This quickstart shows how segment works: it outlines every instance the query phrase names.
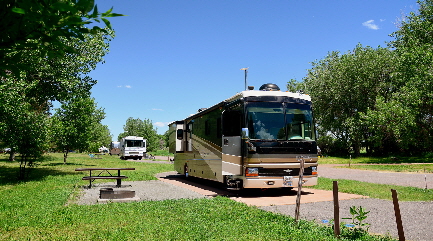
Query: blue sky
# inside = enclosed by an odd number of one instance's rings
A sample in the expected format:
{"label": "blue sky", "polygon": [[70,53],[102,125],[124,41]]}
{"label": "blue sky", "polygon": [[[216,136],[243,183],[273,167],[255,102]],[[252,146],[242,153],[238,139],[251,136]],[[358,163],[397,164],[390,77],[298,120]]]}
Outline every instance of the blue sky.
{"label": "blue sky", "polygon": [[98,65],[97,69],[91,72],[90,76],[98,81],[91,91],[99,107],[105,108],[106,116],[102,123],[108,126],[115,141],[128,117],[150,119],[161,135],[167,130],[167,123],[185,118],[199,109],[211,106],[244,90],[244,72],[241,68],[249,67],[248,74],[248,84],[257,87],[265,83],[274,83],[286,91],[286,83],[291,79],[302,80],[313,61],[322,59],[331,51],[346,52],[355,48],[358,43],[370,47],[386,46],[386,42],[393,40],[388,35],[397,30],[397,23],[403,16],[418,8],[415,0],[276,0],[96,0],[99,10],[104,11],[112,7],[114,12],[129,15],[110,19],[117,36],[110,42],[110,53],[105,56],[105,63]]}

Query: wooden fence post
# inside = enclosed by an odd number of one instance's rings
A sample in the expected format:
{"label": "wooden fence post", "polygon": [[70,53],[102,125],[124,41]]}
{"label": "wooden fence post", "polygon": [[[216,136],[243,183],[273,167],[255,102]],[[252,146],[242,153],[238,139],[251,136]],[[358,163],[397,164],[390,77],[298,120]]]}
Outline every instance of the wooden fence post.
{"label": "wooden fence post", "polygon": [[334,235],[335,237],[339,237],[340,235],[340,220],[339,209],[338,190],[338,181],[333,181],[333,192],[334,210]]}
{"label": "wooden fence post", "polygon": [[393,201],[395,214],[396,218],[397,228],[398,229],[399,241],[405,241],[405,237],[402,223],[398,199],[397,191],[393,189],[391,189]]}

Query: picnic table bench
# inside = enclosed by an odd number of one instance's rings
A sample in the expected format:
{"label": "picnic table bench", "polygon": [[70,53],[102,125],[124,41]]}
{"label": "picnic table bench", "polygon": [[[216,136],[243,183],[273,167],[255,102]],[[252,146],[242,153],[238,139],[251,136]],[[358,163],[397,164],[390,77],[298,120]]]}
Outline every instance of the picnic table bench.
{"label": "picnic table bench", "polygon": [[[92,182],[97,179],[116,179],[117,181],[117,187],[121,187],[121,180],[129,177],[120,174],[121,170],[135,170],[135,168],[78,168],[74,170],[77,171],[88,171],[90,172],[89,176],[85,176],[81,179],[84,180],[89,180],[89,188],[91,188]],[[100,172],[96,175],[92,175],[92,171],[97,171]],[[117,175],[113,175],[110,171],[117,171]],[[105,174],[106,175],[101,175],[101,174]]]}

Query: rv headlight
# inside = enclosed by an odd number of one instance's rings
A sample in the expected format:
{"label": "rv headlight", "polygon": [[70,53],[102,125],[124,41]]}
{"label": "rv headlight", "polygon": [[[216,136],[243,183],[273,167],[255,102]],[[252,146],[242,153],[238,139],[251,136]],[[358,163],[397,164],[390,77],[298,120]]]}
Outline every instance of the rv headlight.
{"label": "rv headlight", "polygon": [[312,167],[312,175],[318,175],[317,168],[318,167]]}
{"label": "rv headlight", "polygon": [[246,176],[258,176],[259,172],[258,168],[246,168],[245,175]]}

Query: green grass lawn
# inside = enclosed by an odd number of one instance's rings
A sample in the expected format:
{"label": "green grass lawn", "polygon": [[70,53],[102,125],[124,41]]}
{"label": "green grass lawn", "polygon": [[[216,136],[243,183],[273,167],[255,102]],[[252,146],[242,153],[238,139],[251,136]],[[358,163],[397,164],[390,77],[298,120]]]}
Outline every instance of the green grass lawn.
{"label": "green grass lawn", "polygon": [[[321,164],[345,164],[341,166],[336,166],[336,168],[349,168],[349,162],[351,169],[357,169],[394,172],[410,172],[433,173],[433,164],[419,164],[424,163],[431,162],[432,160],[428,158],[418,157],[401,157],[397,158],[389,157],[381,157],[383,158],[373,157],[345,158],[338,157],[324,157],[319,159],[319,168]],[[362,182],[351,180],[343,180],[339,179],[339,191],[342,192],[363,195],[373,198],[392,200],[390,189],[395,189],[398,193],[400,201],[433,201],[433,189],[425,189],[382,184],[378,184]],[[318,185],[311,188],[326,190],[332,190],[333,186],[333,179],[323,178],[319,178]]]}
{"label": "green grass lawn", "polygon": [[424,189],[412,187],[406,187],[393,185],[379,184],[369,183],[352,180],[336,179],[332,179],[319,177],[318,185],[309,187],[307,188],[326,190],[333,190],[333,181],[338,181],[338,186],[339,192],[347,193],[356,194],[367,196],[371,198],[375,198],[388,200],[392,200],[391,191],[389,190],[393,189],[397,190],[398,194],[399,201],[433,201],[433,189]]}
{"label": "green grass lawn", "polygon": [[[153,180],[156,173],[174,170],[171,164],[145,163],[120,160],[117,156],[105,156],[101,159],[91,159],[85,154],[71,153],[66,166],[63,162],[61,154],[49,154],[33,168],[29,169],[26,181],[17,181],[19,162],[10,163],[5,155],[0,155],[0,240],[193,240],[336,240],[330,227],[319,225],[312,222],[302,221],[297,225],[291,217],[264,211],[223,197],[208,199],[190,199],[155,201],[146,201],[131,203],[113,203],[94,205],[78,205],[73,202],[79,193],[83,185],[87,185],[87,181],[82,181],[83,172],[76,172],[74,168],[85,167],[135,167],[136,171],[128,171],[128,181]],[[347,229],[343,229],[342,240],[392,240],[389,238],[363,235],[359,237]]]}
{"label": "green grass lawn", "polygon": [[386,157],[381,158],[375,157],[363,157],[353,158],[331,157],[324,157],[319,159],[319,164],[346,164],[341,166],[335,166],[338,168],[350,168],[356,169],[369,170],[381,171],[394,172],[405,172],[428,173],[433,173],[433,162],[430,158],[416,157],[402,157],[404,158]]}

